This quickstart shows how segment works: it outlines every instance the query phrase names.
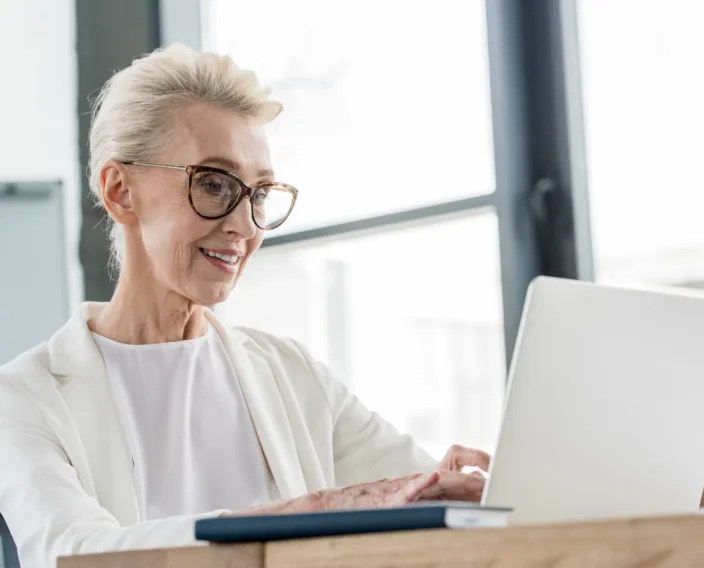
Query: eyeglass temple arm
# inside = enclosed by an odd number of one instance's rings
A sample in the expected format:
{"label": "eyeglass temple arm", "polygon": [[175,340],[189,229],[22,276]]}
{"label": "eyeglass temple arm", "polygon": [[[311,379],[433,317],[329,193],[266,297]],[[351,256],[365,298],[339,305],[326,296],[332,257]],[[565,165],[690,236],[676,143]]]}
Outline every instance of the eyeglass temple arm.
{"label": "eyeglass temple arm", "polygon": [[133,165],[144,166],[165,168],[172,169],[176,169],[184,171],[187,169],[187,166],[170,165],[164,164],[159,164],[147,162],[133,161],[123,161],[122,163],[126,165]]}

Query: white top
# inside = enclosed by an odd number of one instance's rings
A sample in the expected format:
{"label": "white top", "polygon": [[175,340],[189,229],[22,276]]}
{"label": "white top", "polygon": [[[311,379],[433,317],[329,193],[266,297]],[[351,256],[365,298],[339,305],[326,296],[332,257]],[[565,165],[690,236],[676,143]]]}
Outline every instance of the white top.
{"label": "white top", "polygon": [[93,334],[102,355],[130,434],[138,488],[145,504],[147,519],[155,519],[184,514],[195,514],[221,509],[237,510],[270,501],[272,481],[240,386],[219,334],[210,324],[205,335],[192,340],[146,345],[127,345]]}

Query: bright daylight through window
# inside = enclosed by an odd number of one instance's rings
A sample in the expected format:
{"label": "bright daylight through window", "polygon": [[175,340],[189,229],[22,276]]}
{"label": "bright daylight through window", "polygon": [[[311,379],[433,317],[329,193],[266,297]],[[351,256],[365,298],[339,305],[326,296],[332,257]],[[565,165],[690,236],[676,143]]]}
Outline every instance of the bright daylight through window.
{"label": "bright daylight through window", "polygon": [[647,283],[704,287],[704,232],[701,221],[704,210],[701,167],[704,124],[704,75],[700,61],[704,46],[701,24],[704,19],[704,3],[699,0],[581,0],[579,13],[592,226],[597,281],[627,284]]}
{"label": "bright daylight through window", "polygon": [[[208,30],[206,47],[230,54],[240,66],[256,70],[264,83],[273,86],[273,97],[283,102],[286,109],[270,131],[276,178],[301,190],[295,212],[276,235],[494,192],[494,172],[484,6],[481,0],[441,0],[430,10],[423,4],[397,1],[341,3],[322,0],[237,2],[210,1],[204,15]],[[438,455],[453,441],[492,449],[498,432],[504,390],[505,368],[496,215],[489,209],[461,218],[363,236],[264,249],[258,254],[223,314],[232,321],[300,339],[370,406]],[[263,313],[249,306],[280,306]]]}

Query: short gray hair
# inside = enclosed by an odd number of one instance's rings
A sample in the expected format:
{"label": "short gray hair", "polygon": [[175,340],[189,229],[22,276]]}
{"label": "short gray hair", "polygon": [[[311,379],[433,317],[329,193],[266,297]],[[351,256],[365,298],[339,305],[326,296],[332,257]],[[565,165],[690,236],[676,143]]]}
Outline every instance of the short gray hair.
{"label": "short gray hair", "polygon": [[[155,51],[136,60],[128,67],[116,73],[107,81],[93,103],[92,124],[90,134],[90,187],[97,203],[102,205],[99,177],[101,168],[110,158],[125,161],[149,161],[163,143],[168,129],[169,113],[180,106],[195,103],[208,103],[268,122],[274,119],[282,110],[282,104],[269,100],[270,90],[262,88],[253,72],[239,68],[229,56],[222,56],[212,53],[200,53],[182,45],[175,44]],[[111,222],[109,231],[111,243],[113,267],[118,268],[124,257],[124,234],[120,224]]]}

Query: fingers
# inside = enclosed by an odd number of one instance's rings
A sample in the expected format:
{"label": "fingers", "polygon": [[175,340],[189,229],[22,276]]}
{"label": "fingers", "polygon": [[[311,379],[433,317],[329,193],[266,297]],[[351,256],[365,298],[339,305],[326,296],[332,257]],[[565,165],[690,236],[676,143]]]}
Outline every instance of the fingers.
{"label": "fingers", "polygon": [[439,465],[439,469],[454,471],[461,471],[465,467],[478,467],[484,471],[488,471],[491,458],[489,454],[481,450],[468,448],[458,445],[453,445],[449,450]]}
{"label": "fingers", "polygon": [[486,480],[483,475],[469,475],[455,471],[439,472],[439,478],[436,483],[422,491],[416,498],[418,500],[451,500],[477,502],[481,501],[482,494]]}
{"label": "fingers", "polygon": [[391,503],[393,505],[402,505],[416,501],[422,493],[429,490],[438,483],[440,476],[436,471],[435,473],[414,478],[407,482],[393,497]]}

